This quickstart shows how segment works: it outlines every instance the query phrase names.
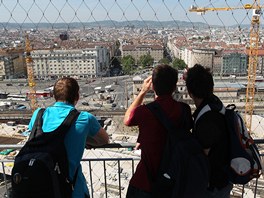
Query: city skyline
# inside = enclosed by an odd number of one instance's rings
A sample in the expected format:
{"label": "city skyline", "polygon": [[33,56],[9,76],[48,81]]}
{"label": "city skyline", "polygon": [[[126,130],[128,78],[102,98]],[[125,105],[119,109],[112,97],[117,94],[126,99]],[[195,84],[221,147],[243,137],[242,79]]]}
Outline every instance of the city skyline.
{"label": "city skyline", "polygon": [[120,21],[130,21],[134,20],[145,21],[158,21],[162,23],[164,21],[175,21],[198,22],[202,22],[211,25],[219,25],[226,26],[250,24],[251,20],[252,12],[251,10],[242,10],[240,9],[229,11],[208,12],[204,15],[197,15],[197,13],[189,12],[189,8],[193,5],[199,7],[243,7],[243,5],[254,2],[249,0],[216,1],[206,0],[181,0],[177,1],[169,0],[116,0],[60,0],[53,1],[44,0],[22,0],[18,1],[12,0],[7,1],[3,0],[0,5],[0,25],[5,26],[9,23],[18,23],[22,24],[27,23],[33,23],[37,24],[42,23],[53,23],[94,22],[109,20]]}

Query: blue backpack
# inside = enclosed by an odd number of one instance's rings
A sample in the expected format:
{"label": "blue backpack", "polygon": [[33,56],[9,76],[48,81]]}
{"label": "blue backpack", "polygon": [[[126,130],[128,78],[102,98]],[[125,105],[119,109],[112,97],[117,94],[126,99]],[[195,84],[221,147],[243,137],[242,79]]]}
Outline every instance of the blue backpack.
{"label": "blue backpack", "polygon": [[[259,178],[261,174],[262,168],[259,150],[255,144],[247,129],[243,119],[239,113],[235,110],[236,106],[234,104],[230,104],[226,107],[222,106],[224,107],[218,112],[225,116],[225,120],[229,136],[230,145],[229,160],[229,165],[226,169],[227,173],[229,177],[229,181],[235,184],[244,184],[248,183],[251,179],[255,178]],[[209,105],[205,105],[199,113],[195,121],[195,124],[202,115],[209,111],[218,111]]]}

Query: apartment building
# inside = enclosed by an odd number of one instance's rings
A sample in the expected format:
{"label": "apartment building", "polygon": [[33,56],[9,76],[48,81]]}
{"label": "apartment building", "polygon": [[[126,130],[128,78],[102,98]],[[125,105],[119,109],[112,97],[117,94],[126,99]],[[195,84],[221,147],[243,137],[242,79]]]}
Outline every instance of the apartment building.
{"label": "apartment building", "polygon": [[218,76],[221,75],[223,63],[223,51],[221,50],[216,50],[216,52],[213,59],[213,67],[212,71],[214,76]]}
{"label": "apartment building", "polygon": [[14,76],[14,67],[13,60],[17,58],[19,56],[5,55],[1,55],[0,58],[0,79],[12,79]]}
{"label": "apartment building", "polygon": [[142,55],[145,55],[150,54],[151,57],[154,58],[154,62],[157,62],[163,58],[164,54],[164,47],[160,45],[153,44],[143,45],[133,45],[127,44],[129,45],[122,45],[121,49],[122,57],[130,55],[137,61],[139,60]]}
{"label": "apartment building", "polygon": [[13,59],[14,73],[14,78],[23,78],[27,76],[27,70],[25,62],[25,58],[22,53],[21,53],[17,55],[16,58]]}
{"label": "apartment building", "polygon": [[231,75],[247,75],[247,71],[248,59],[246,54],[242,51],[229,51],[225,50],[223,54],[223,65],[222,69],[221,74],[226,76]]}
{"label": "apartment building", "polygon": [[0,56],[0,80],[4,80],[3,79],[5,76],[5,65],[3,59],[2,61]]}
{"label": "apartment building", "polygon": [[[240,83],[220,82],[216,82],[215,80],[214,90],[214,94],[220,98],[225,103],[239,102],[241,98],[240,94],[241,90],[245,89],[245,86]],[[177,92],[174,96],[174,97],[176,100],[185,102],[189,104],[193,104],[193,101],[189,95],[184,81],[179,80],[177,84]]]}
{"label": "apartment building", "polygon": [[93,48],[77,49],[59,50],[53,49],[55,50],[36,50],[32,51],[31,55],[34,62],[34,76],[37,78],[47,78],[67,76],[73,76],[77,78],[97,77],[105,74],[109,65],[109,53],[106,47],[98,46],[94,46]]}
{"label": "apartment building", "polygon": [[213,70],[213,65],[214,61],[213,61],[215,53],[216,53],[214,49],[192,49],[192,53],[191,64],[187,66],[191,67],[196,64],[200,64],[207,68],[209,68],[212,72]]}

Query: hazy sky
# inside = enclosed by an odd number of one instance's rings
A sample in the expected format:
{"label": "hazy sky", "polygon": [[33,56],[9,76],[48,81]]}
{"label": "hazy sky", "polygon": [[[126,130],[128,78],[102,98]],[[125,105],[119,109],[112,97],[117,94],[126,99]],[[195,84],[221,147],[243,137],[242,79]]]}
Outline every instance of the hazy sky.
{"label": "hazy sky", "polygon": [[176,20],[198,22],[198,21],[210,24],[225,25],[248,24],[250,23],[252,11],[240,10],[227,11],[209,12],[202,16],[188,11],[191,5],[194,5],[202,7],[240,7],[244,4],[254,2],[251,0],[50,0],[2,0],[0,4],[0,22],[35,22],[33,23],[46,22],[52,23],[61,22],[86,22],[106,20],[126,21],[129,20],[150,20],[159,21]]}

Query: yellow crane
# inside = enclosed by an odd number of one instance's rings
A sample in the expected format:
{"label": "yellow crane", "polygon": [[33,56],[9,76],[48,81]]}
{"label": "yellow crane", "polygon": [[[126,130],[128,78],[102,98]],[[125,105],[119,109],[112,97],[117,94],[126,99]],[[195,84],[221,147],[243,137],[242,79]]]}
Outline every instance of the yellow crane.
{"label": "yellow crane", "polygon": [[193,4],[189,10],[191,12],[195,12],[203,14],[205,14],[205,12],[210,11],[226,11],[240,9],[256,9],[256,6],[252,6],[251,4],[245,4],[244,6],[240,7],[219,7],[221,8],[213,7],[214,8],[206,7],[201,7],[193,6]]}
{"label": "yellow crane", "polygon": [[32,49],[30,43],[29,37],[30,36],[26,35],[25,42],[25,57],[27,72],[28,79],[29,91],[28,97],[29,97],[31,109],[32,111],[36,110],[36,109],[38,106],[36,98],[36,92],[35,85],[36,85],[34,77],[33,65],[33,61],[31,55],[31,51]]}
{"label": "yellow crane", "polygon": [[250,34],[250,42],[249,51],[248,56],[249,54],[248,71],[248,80],[246,92],[245,116],[245,121],[249,132],[251,132],[252,120],[253,111],[254,107],[255,83],[256,77],[256,72],[258,61],[259,36],[259,33],[260,17],[262,13],[260,9],[264,7],[260,5],[260,0],[254,0],[252,4],[246,4],[242,7],[231,7],[213,8],[199,7],[193,6],[188,10],[191,12],[197,12],[203,14],[208,11],[226,11],[238,9],[252,9],[253,13],[251,21]]}

